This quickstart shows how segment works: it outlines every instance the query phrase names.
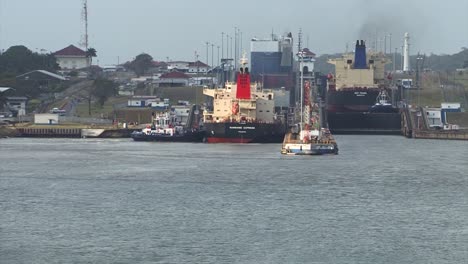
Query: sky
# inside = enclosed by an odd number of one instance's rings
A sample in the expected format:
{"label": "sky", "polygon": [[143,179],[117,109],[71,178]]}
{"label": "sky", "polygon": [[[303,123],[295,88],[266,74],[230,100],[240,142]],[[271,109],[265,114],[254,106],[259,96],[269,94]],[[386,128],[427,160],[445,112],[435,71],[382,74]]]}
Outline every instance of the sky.
{"label": "sky", "polygon": [[[373,47],[376,39],[382,39],[386,36],[387,50],[402,46],[404,32],[410,33],[411,53],[442,54],[451,54],[459,52],[462,47],[468,47],[468,0],[321,0],[292,0],[288,1],[266,0],[243,0],[229,1],[201,0],[197,1],[189,0],[168,1],[152,0],[88,0],[88,24],[89,46],[97,50],[98,57],[92,61],[102,66],[120,63],[131,60],[140,53],[148,53],[156,60],[183,60],[194,61],[197,53],[200,60],[207,61],[206,42],[210,43],[207,62],[211,63],[212,52],[211,43],[213,43],[213,59],[217,59],[217,46],[226,53],[226,33],[234,38],[234,32],[237,27],[242,34],[242,48],[248,53],[251,37],[267,38],[273,33],[279,36],[291,31],[296,42],[300,28],[303,34],[303,44],[318,55],[342,52],[353,47],[356,39],[366,39],[369,46]],[[33,51],[54,52],[71,44],[79,46],[82,41],[85,30],[82,14],[83,0],[0,0],[0,49],[7,49],[13,45],[24,45]],[[384,41],[378,41],[376,46],[382,49]],[[222,42],[222,32],[224,32],[224,46]]]}

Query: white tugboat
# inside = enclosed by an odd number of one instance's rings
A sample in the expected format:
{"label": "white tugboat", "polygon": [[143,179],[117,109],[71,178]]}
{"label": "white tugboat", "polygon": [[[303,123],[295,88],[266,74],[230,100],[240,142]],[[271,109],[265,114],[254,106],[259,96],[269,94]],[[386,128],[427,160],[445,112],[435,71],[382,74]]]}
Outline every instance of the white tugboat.
{"label": "white tugboat", "polygon": [[303,50],[298,54],[300,62],[300,71],[301,75],[300,82],[301,95],[300,100],[300,121],[297,125],[293,126],[289,132],[285,136],[282,146],[281,153],[287,155],[313,155],[334,154],[338,154],[338,147],[336,142],[329,130],[326,128],[322,127],[321,116],[321,108],[320,101],[317,97],[312,100],[311,83],[314,77],[313,73],[306,72],[307,76],[304,76],[304,69],[313,69],[313,64],[314,60],[312,55]]}

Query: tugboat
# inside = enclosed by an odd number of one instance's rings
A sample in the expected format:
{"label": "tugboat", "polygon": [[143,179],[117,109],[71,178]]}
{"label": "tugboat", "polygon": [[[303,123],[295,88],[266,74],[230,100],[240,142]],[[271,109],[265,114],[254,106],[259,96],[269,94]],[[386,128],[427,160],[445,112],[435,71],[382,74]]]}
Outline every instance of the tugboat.
{"label": "tugboat", "polygon": [[300,121],[297,125],[293,126],[289,132],[285,135],[282,146],[281,154],[290,155],[313,155],[334,154],[338,154],[338,147],[336,142],[328,128],[322,126],[322,108],[321,99],[317,96],[312,96],[312,94],[318,94],[311,91],[311,83],[314,79],[313,73],[304,75],[305,69],[313,69],[313,59],[308,57],[306,53],[302,52],[299,52],[300,66],[300,89],[301,93],[300,112]]}
{"label": "tugboat", "polygon": [[203,142],[205,135],[205,131],[197,128],[193,128],[189,129],[176,123],[174,116],[167,112],[158,115],[154,118],[154,122],[152,124],[148,124],[145,128],[140,131],[135,131],[131,134],[131,138],[135,141],[148,141],[171,142]]}
{"label": "tugboat", "polygon": [[224,88],[205,88],[202,92],[206,95],[213,98],[213,105],[212,109],[205,108],[203,115],[203,123],[205,128],[207,141],[209,143],[281,143],[284,137],[286,130],[285,120],[281,115],[275,112],[275,103],[273,91],[262,88],[259,84],[250,82],[250,74],[245,53],[240,61],[241,66],[237,75],[237,83],[231,82],[226,82]]}
{"label": "tugboat", "polygon": [[374,113],[398,113],[399,109],[394,107],[390,102],[391,102],[387,92],[385,90],[381,90],[377,97],[376,102],[373,106],[370,107],[369,112]]}

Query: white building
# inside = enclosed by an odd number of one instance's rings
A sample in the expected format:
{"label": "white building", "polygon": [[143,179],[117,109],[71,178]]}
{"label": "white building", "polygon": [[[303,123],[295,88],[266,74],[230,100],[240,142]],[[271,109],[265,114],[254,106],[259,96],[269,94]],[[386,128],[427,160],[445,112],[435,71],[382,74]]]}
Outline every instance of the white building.
{"label": "white building", "polygon": [[39,114],[35,114],[34,117],[34,124],[50,124],[48,125],[58,124],[59,122],[59,114],[46,113],[43,113]]}
{"label": "white building", "polygon": [[26,115],[26,111],[27,97],[15,97],[11,96],[13,97],[6,97],[6,109],[7,109],[13,113],[14,113],[15,116],[21,116]]}
{"label": "white building", "polygon": [[200,61],[195,61],[197,62],[190,62],[188,66],[188,72],[192,74],[202,73],[206,73],[210,70],[210,66]]}
{"label": "white building", "polygon": [[159,87],[179,87],[188,86],[190,78],[188,75],[181,72],[175,71],[167,73],[161,75],[158,80],[154,82],[157,83]]}
{"label": "white building", "polygon": [[71,70],[85,68],[89,67],[91,64],[91,58],[87,56],[86,52],[80,49],[73,45],[67,47],[52,54],[56,57],[57,62],[62,70]]}
{"label": "white building", "polygon": [[167,62],[167,69],[170,71],[176,70],[180,72],[186,72],[189,70],[189,66],[190,62],[182,61],[169,61],[171,62]]}
{"label": "white building", "polygon": [[130,107],[146,107],[151,106],[151,103],[154,102],[159,101],[159,98],[155,96],[134,96],[128,100],[127,106]]}
{"label": "white building", "polygon": [[441,109],[439,108],[426,108],[425,110],[429,127],[442,127],[443,125],[441,119]]}

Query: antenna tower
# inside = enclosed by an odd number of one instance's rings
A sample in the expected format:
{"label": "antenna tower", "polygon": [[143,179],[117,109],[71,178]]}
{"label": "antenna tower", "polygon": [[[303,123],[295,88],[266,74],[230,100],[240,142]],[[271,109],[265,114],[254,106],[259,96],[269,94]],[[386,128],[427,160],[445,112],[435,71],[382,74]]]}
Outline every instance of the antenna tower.
{"label": "antenna tower", "polygon": [[86,52],[88,49],[88,9],[87,0],[82,0],[83,5],[82,14],[82,18],[84,22],[85,30],[85,34],[83,38],[83,42],[82,44],[85,48]]}

